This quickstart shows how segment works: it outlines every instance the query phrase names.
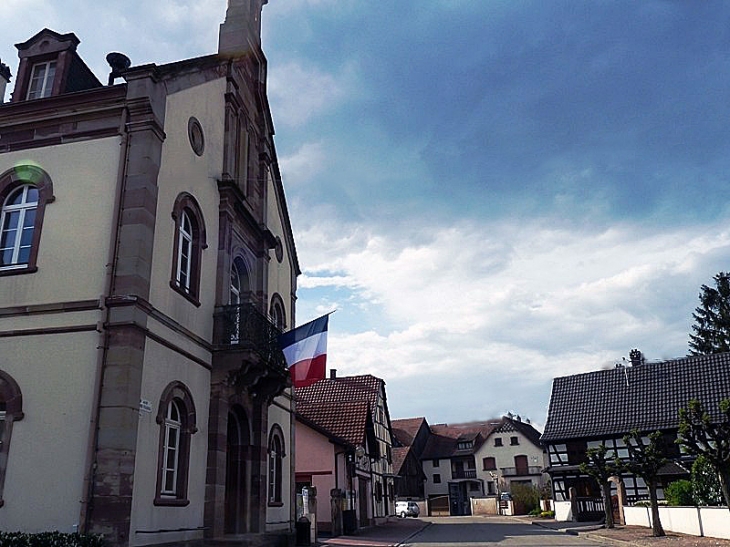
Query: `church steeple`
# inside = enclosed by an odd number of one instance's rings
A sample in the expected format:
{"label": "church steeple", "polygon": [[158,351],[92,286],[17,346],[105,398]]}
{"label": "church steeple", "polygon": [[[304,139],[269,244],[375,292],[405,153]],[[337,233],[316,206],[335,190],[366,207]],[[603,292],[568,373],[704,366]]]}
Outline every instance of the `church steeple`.
{"label": "church steeple", "polygon": [[244,54],[253,48],[260,49],[261,41],[261,18],[262,8],[269,0],[228,0],[228,5],[224,22],[220,25],[218,54],[238,56]]}

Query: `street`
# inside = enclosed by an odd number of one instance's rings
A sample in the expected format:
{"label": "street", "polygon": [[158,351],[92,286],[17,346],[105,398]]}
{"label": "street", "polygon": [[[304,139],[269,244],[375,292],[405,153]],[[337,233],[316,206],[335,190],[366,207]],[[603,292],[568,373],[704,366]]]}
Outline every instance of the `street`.
{"label": "street", "polygon": [[596,542],[533,525],[528,522],[523,523],[509,518],[494,517],[425,517],[421,519],[432,524],[401,545],[411,547],[432,547],[436,545],[440,547],[461,546],[475,547],[496,545],[515,546],[596,546]]}

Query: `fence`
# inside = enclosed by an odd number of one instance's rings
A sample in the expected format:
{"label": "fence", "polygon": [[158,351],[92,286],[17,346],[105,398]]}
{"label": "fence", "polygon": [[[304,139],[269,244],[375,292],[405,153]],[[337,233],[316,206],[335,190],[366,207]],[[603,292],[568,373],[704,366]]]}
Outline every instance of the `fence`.
{"label": "fence", "polygon": [[[730,512],[727,507],[674,507],[660,506],[659,514],[662,525],[665,530],[680,533],[698,536],[704,536],[716,538],[730,539]],[[633,525],[651,527],[651,507],[630,507],[624,506],[624,512],[627,525]]]}

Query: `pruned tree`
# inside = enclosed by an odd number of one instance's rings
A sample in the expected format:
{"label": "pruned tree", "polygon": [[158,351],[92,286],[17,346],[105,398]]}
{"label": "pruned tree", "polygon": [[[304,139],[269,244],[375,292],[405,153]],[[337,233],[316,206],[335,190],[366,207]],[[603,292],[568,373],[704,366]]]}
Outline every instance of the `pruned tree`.
{"label": "pruned tree", "polygon": [[613,510],[611,498],[611,491],[610,478],[614,476],[619,475],[622,468],[621,462],[617,458],[615,452],[609,453],[609,449],[603,444],[596,447],[590,448],[586,451],[587,461],[580,464],[579,467],[581,472],[588,475],[596,480],[601,489],[605,513],[605,528],[614,528]]}
{"label": "pruned tree", "polygon": [[704,408],[701,402],[696,399],[691,399],[687,407],[679,410],[680,421],[677,442],[690,454],[706,459],[718,475],[720,485],[725,502],[730,510],[730,399],[723,399],[719,404],[721,419],[713,422],[711,416]]}
{"label": "pruned tree", "polygon": [[691,355],[703,355],[721,353],[730,351],[730,273],[720,272],[714,276],[715,288],[702,284],[699,296],[700,304],[693,314],[694,322],[692,329],[694,333],[690,335],[689,347]]}
{"label": "pruned tree", "polygon": [[657,495],[657,491],[659,479],[659,471],[668,461],[664,455],[659,443],[662,433],[657,431],[648,435],[648,443],[645,444],[642,436],[636,429],[629,434],[624,436],[623,440],[627,447],[629,456],[629,460],[623,463],[626,470],[642,478],[646,484],[649,491],[652,519],[652,536],[661,538],[665,533],[660,520]]}

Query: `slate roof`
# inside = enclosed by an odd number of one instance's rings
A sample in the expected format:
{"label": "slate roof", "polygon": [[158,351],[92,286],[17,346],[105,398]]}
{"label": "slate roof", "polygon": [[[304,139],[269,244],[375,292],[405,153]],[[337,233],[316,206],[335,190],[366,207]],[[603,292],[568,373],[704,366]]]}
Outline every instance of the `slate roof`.
{"label": "slate roof", "polygon": [[542,443],[579,438],[597,438],[623,435],[634,429],[644,432],[677,429],[679,421],[678,411],[694,398],[700,400],[713,419],[719,419],[718,401],[730,397],[730,353],[690,357],[677,360],[597,371],[554,379],[545,430],[541,438]]}

